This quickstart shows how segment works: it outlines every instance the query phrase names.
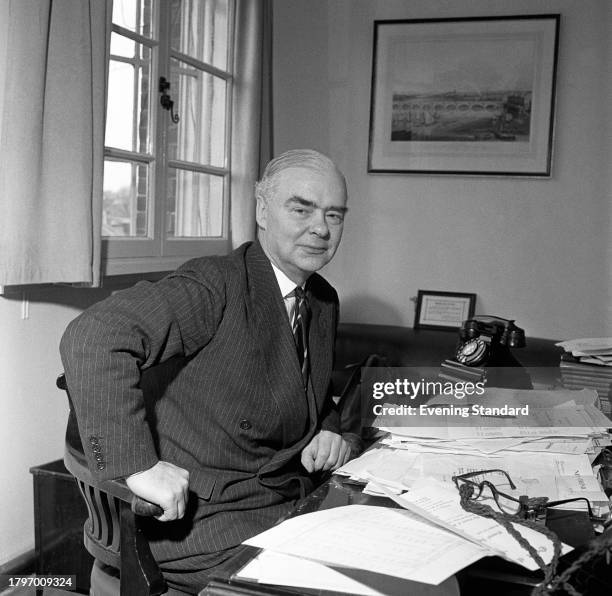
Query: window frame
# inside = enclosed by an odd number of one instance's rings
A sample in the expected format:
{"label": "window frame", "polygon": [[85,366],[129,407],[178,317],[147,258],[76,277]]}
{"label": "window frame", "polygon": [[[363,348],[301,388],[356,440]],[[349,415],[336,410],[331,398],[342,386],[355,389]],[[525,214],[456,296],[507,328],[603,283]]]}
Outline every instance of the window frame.
{"label": "window frame", "polygon": [[[149,96],[149,106],[150,126],[147,153],[104,146],[104,160],[147,164],[150,170],[147,223],[150,234],[142,237],[102,236],[102,271],[105,276],[163,272],[172,270],[190,258],[228,252],[230,247],[230,206],[232,107],[234,76],[235,0],[227,0],[227,26],[226,71],[172,48],[170,36],[170,3],[164,0],[153,0],[152,26],[154,33],[150,38],[111,22],[111,32],[120,34],[149,48],[151,55],[151,68]],[[169,112],[161,108],[159,101],[160,95],[157,87],[160,76],[165,76],[169,80],[171,60],[194,67],[204,76],[208,74],[222,80],[225,85],[225,124],[223,165],[221,167],[168,158],[168,134],[171,123]],[[172,168],[182,171],[222,176],[223,190],[221,223],[222,227],[221,236],[200,237],[167,237],[166,218],[169,174]],[[108,65],[113,59],[132,63],[134,59],[112,56],[109,52]],[[178,90],[170,88],[169,93],[178,105]],[[140,102],[139,97],[134,97],[134,102]]]}

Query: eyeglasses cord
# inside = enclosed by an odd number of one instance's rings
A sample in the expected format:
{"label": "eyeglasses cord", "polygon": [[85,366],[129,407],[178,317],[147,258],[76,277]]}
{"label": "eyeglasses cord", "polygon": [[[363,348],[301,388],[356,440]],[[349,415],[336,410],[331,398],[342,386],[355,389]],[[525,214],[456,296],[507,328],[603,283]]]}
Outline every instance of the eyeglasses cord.
{"label": "eyeglasses cord", "polygon": [[[502,525],[508,532],[533,558],[544,574],[544,580],[534,588],[531,596],[542,596],[549,595],[560,589],[565,590],[569,596],[583,596],[569,582],[574,573],[584,568],[585,564],[592,560],[605,555],[607,564],[611,563],[612,545],[612,526],[608,527],[601,535],[589,541],[587,549],[570,565],[560,575],[555,575],[561,552],[561,543],[556,534],[544,526],[533,521],[495,511],[489,506],[471,499],[475,488],[467,484],[459,485],[460,503],[464,510],[485,517],[493,519]],[[511,524],[517,523],[540,532],[549,538],[553,544],[553,556],[549,565],[545,564],[541,557],[522,535]]]}
{"label": "eyeglasses cord", "polygon": [[[544,574],[544,579],[532,592],[532,596],[540,596],[551,593],[550,588],[555,578],[556,570],[561,552],[561,543],[556,534],[544,526],[534,521],[521,518],[517,516],[495,511],[492,507],[471,499],[475,488],[468,484],[463,484],[458,487],[460,498],[460,503],[464,510],[493,520],[500,524],[530,555]],[[513,522],[540,532],[550,539],[553,545],[553,554],[551,562],[547,565],[533,546],[512,526]],[[570,592],[571,596],[580,596],[575,592]]]}

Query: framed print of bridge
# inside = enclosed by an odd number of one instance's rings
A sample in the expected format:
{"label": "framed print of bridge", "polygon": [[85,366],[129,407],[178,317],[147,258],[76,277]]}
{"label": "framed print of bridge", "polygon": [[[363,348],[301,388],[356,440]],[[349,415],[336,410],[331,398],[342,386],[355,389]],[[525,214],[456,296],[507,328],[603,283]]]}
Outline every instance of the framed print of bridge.
{"label": "framed print of bridge", "polygon": [[369,173],[394,173],[547,177],[551,176],[558,38],[560,14],[446,19],[375,21],[374,27],[368,168]]}

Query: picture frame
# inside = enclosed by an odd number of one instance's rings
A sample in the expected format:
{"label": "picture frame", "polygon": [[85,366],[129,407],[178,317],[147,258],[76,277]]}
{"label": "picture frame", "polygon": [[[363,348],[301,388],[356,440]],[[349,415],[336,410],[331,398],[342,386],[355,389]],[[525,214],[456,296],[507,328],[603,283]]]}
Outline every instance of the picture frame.
{"label": "picture frame", "polygon": [[440,291],[418,290],[414,324],[413,329],[440,329],[455,330],[459,328],[464,321],[473,317],[477,294]]}
{"label": "picture frame", "polygon": [[529,177],[550,177],[552,168],[557,61],[560,14],[413,20],[376,20],[374,24],[368,165],[368,173],[389,173]]}

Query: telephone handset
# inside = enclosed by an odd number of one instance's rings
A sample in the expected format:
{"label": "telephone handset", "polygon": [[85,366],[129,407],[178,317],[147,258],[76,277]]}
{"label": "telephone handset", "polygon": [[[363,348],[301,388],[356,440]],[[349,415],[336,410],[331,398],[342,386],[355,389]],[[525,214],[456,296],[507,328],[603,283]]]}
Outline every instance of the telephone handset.
{"label": "telephone handset", "polygon": [[463,322],[460,331],[460,342],[456,350],[455,357],[456,361],[467,366],[506,366],[519,364],[512,358],[512,363],[508,362],[508,357],[512,357],[507,348],[518,348],[526,346],[524,330],[516,325],[514,321],[492,316],[479,316]]}

